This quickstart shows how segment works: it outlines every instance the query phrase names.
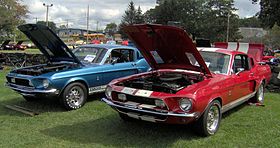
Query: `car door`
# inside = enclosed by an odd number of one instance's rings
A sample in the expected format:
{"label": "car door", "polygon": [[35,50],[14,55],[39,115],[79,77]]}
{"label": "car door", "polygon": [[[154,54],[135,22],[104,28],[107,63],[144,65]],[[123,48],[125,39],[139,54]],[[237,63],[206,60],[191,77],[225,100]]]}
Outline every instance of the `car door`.
{"label": "car door", "polygon": [[240,55],[235,55],[232,67],[232,76],[234,80],[235,84],[233,94],[234,95],[233,99],[238,99],[253,93],[254,89],[254,74],[252,70],[250,62],[250,58],[246,55],[238,54]]}
{"label": "car door", "polygon": [[106,66],[108,70],[102,75],[103,83],[106,84],[113,80],[114,79],[126,76],[132,75],[138,73],[137,65],[136,60],[135,54],[135,50],[131,49],[115,49],[111,51],[111,52],[108,56],[105,62]]}

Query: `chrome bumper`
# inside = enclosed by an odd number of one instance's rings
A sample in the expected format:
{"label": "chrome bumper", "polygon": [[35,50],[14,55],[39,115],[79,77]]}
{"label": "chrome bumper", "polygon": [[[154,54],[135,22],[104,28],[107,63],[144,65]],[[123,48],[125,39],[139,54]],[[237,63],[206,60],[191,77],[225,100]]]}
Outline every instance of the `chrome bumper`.
{"label": "chrome bumper", "polygon": [[8,87],[13,90],[25,96],[35,96],[37,94],[55,95],[58,95],[59,94],[59,90],[55,89],[41,90],[37,89],[33,87],[22,86],[20,85],[12,84],[7,82],[5,85],[7,87]]}
{"label": "chrome bumper", "polygon": [[144,113],[148,113],[157,115],[166,116],[181,117],[194,118],[198,118],[199,114],[198,112],[190,113],[181,113],[183,114],[178,113],[166,112],[161,112],[146,110],[138,108],[135,106],[136,107],[132,107],[121,105],[115,104],[115,103],[106,98],[102,98],[101,101],[102,101],[114,108],[119,108],[126,109],[134,111],[136,111]]}

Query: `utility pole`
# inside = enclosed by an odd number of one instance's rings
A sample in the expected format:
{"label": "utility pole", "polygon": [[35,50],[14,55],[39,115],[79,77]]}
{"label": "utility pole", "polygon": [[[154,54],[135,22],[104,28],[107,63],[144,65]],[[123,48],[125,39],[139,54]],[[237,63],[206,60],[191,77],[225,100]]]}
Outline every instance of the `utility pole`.
{"label": "utility pole", "polygon": [[70,30],[69,29],[68,23],[68,19],[66,20],[67,22],[66,26],[67,30],[67,42],[69,43]]}
{"label": "utility pole", "polygon": [[37,16],[35,19],[36,21],[36,25],[38,21],[38,20]]}
{"label": "utility pole", "polygon": [[96,28],[96,32],[98,32],[98,28],[99,30],[98,26],[99,28],[98,24],[99,26],[99,21],[97,21]]}
{"label": "utility pole", "polygon": [[54,5],[52,4],[48,5],[48,4],[43,3],[43,7],[44,5],[47,9],[46,14],[46,26],[48,26],[48,19],[49,7],[52,7]]}
{"label": "utility pole", "polygon": [[89,6],[88,4],[87,13],[87,37],[86,42],[88,45],[89,33]]}
{"label": "utility pole", "polygon": [[229,40],[229,35],[230,21],[230,9],[228,12],[227,26],[227,33],[226,42],[230,41]]}

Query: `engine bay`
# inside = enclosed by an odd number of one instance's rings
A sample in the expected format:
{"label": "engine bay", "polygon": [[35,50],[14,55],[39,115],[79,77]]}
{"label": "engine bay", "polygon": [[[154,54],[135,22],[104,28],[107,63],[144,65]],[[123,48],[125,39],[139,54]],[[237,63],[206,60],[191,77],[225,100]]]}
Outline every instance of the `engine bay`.
{"label": "engine bay", "polygon": [[43,74],[51,72],[62,71],[62,70],[66,70],[78,67],[80,65],[73,63],[47,63],[49,64],[38,65],[15,70],[14,72],[18,74],[29,75],[33,76],[37,76]]}
{"label": "engine bay", "polygon": [[188,86],[196,83],[202,81],[203,77],[200,75],[189,74],[185,74],[173,72],[167,72],[169,73],[164,72],[166,73],[155,73],[151,75],[145,76],[131,80],[128,80],[123,82],[119,84],[125,87],[129,87],[131,88],[147,90],[161,92],[169,93],[174,94],[186,87]]}

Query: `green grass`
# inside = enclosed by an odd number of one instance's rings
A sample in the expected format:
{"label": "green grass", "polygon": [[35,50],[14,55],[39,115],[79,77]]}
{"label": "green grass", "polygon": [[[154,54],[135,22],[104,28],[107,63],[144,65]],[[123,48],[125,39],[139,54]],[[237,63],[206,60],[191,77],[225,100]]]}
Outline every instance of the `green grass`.
{"label": "green grass", "polygon": [[22,51],[20,50],[0,50],[0,53],[20,53],[35,54],[40,54],[42,53],[38,50],[40,49],[34,48],[28,48]]}
{"label": "green grass", "polygon": [[[165,125],[142,122],[123,122],[115,111],[103,103],[99,101],[102,95],[95,96],[91,96],[88,103],[81,109],[74,111],[64,111],[55,100],[41,100],[37,102],[25,102],[21,96],[6,88],[2,85],[0,85],[0,147],[95,147],[228,147],[280,147],[280,94],[267,93],[265,97],[265,107],[261,107],[249,106],[245,104],[223,115],[221,126],[217,134],[213,136],[205,138],[199,137],[194,134],[188,126]],[[23,106],[34,110],[40,112],[40,115],[32,117],[4,108],[4,104]],[[4,83],[7,70],[0,72],[0,84]]]}

